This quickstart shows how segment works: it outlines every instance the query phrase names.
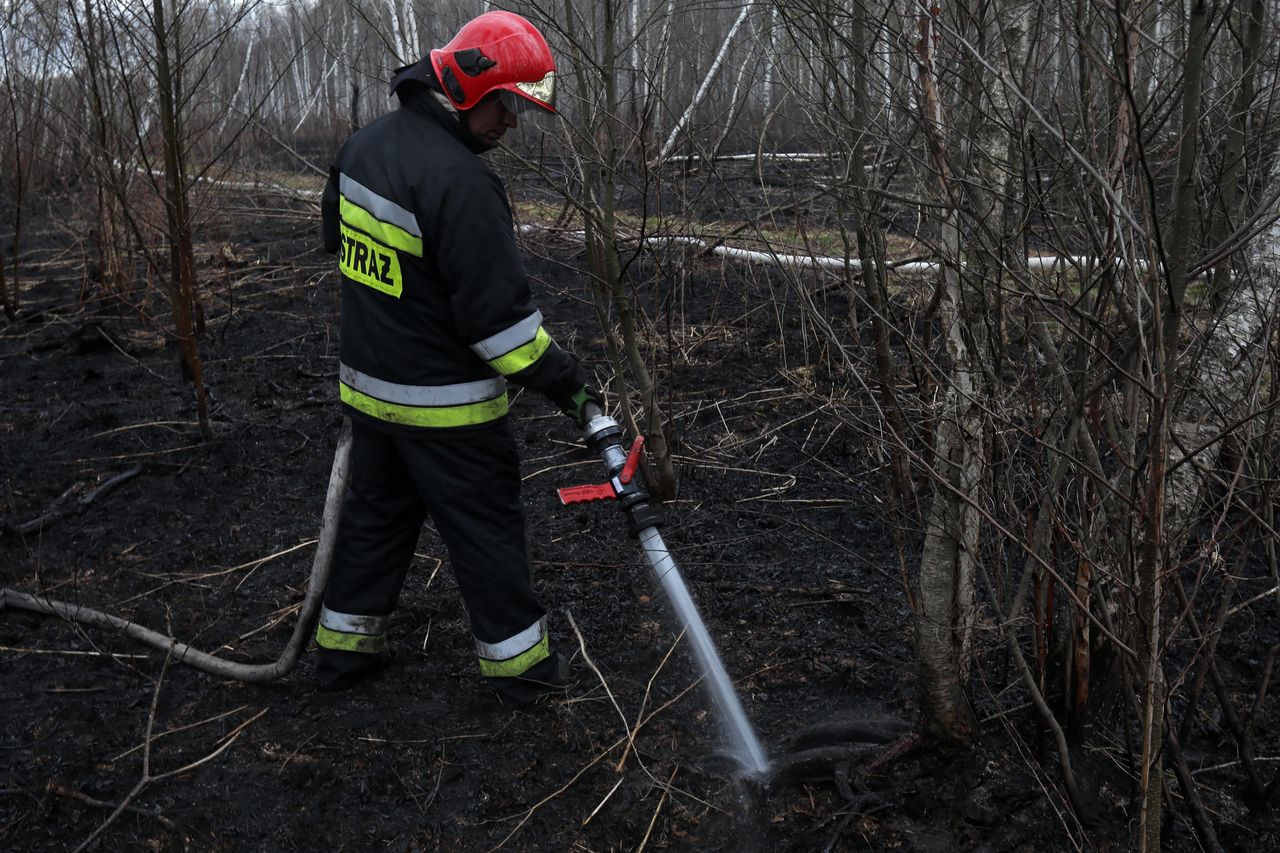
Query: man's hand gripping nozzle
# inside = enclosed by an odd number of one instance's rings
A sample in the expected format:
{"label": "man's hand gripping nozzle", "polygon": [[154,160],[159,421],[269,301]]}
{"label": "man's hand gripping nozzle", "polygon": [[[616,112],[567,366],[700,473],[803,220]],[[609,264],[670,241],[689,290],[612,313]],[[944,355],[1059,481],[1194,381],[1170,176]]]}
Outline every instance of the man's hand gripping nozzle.
{"label": "man's hand gripping nozzle", "polygon": [[644,436],[637,436],[628,452],[621,445],[622,429],[614,419],[606,415],[593,403],[587,403],[583,435],[586,446],[603,459],[609,479],[604,483],[562,488],[557,491],[563,505],[569,505],[599,500],[616,500],[627,517],[630,536],[636,539],[646,528],[655,528],[662,523],[661,513],[649,505],[649,499],[641,478],[636,477],[644,443]]}

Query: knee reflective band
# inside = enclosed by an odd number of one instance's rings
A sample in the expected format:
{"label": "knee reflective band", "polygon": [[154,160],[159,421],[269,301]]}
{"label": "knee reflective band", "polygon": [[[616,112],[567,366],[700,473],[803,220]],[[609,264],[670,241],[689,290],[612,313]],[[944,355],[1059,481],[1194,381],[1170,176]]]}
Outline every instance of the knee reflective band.
{"label": "knee reflective band", "polygon": [[523,320],[492,336],[472,345],[472,349],[492,367],[505,376],[520,372],[536,363],[551,345],[552,340],[541,324],[543,318],[540,311],[536,311]]}
{"label": "knee reflective band", "polygon": [[316,636],[317,645],[326,649],[376,654],[386,650],[386,631],[390,617],[384,616],[354,615],[335,612],[325,607],[322,609]]}
{"label": "knee reflective band", "polygon": [[545,631],[545,618],[516,635],[497,643],[486,643],[477,639],[475,644],[482,675],[490,677],[513,677],[521,675],[531,667],[549,657],[549,639]]}
{"label": "knee reflective band", "polygon": [[419,386],[398,384],[371,377],[345,365],[340,365],[340,396],[342,401],[353,408],[379,420],[411,426],[430,427],[449,427],[481,424],[504,417],[508,411],[505,380],[499,377],[471,382],[440,386]]}

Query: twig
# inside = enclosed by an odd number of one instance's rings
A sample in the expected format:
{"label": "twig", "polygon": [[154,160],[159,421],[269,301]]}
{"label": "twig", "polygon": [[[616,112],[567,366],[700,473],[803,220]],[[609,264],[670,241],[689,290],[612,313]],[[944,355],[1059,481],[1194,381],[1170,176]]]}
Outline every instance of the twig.
{"label": "twig", "polygon": [[644,711],[649,699],[653,683],[668,661],[685,634],[687,628],[682,628],[680,633],[672,644],[647,682],[645,692],[641,702],[635,725],[629,730],[627,744],[622,756],[615,766],[615,771],[621,772],[634,745],[635,737],[639,730]]}
{"label": "twig", "polygon": [[423,590],[429,590],[443,563],[442,559],[423,554],[417,554],[416,552],[414,556],[426,560],[430,560],[434,561],[435,565],[430,575],[424,585]]}
{"label": "twig", "polygon": [[102,431],[88,436],[91,440],[109,435],[145,428],[177,426],[188,427],[194,427],[198,426],[197,422],[177,421],[167,420],[165,421],[156,421],[122,426]]}
{"label": "twig", "polygon": [[81,496],[72,504],[72,498],[86,485],[81,482],[75,483],[62,493],[48,510],[37,518],[10,528],[13,532],[22,535],[38,531],[62,518],[83,513],[92,504],[112,491],[120,485],[141,473],[143,469],[141,465],[136,465],[109,479]]}
{"label": "twig", "polygon": [[[520,819],[516,826],[494,847],[490,849],[490,853],[503,847],[532,816],[536,811],[568,789],[592,767],[615,749],[628,741],[628,737],[622,737],[603,749],[574,775],[569,781],[536,803],[520,815]],[[685,687],[676,695],[657,708],[643,720],[637,729],[641,728],[659,714],[678,701],[703,681],[699,678]],[[514,819],[515,815],[501,820]]]}
{"label": "twig", "polygon": [[164,377],[157,373],[134,356],[129,353],[125,350],[115,341],[113,337],[100,327],[96,327],[101,337],[105,340],[124,357],[156,378],[165,381]]}
{"label": "twig", "polygon": [[1266,699],[1275,658],[1280,651],[1280,644],[1271,646],[1268,651],[1263,662],[1262,671],[1254,701],[1246,721],[1246,731],[1251,732],[1260,716]]}
{"label": "twig", "polygon": [[1280,584],[1258,594],[1247,600],[1231,608],[1228,612],[1228,616],[1234,615],[1241,610],[1247,608],[1263,598],[1271,596],[1280,591]]}
{"label": "twig", "polygon": [[292,760],[296,756],[300,753],[302,749],[318,735],[318,732],[313,732],[288,755],[282,764],[278,774],[282,773],[287,766]]}
{"label": "twig", "polygon": [[722,590],[751,592],[768,595],[788,595],[829,598],[838,602],[845,603],[853,600],[852,594],[870,595],[873,591],[867,588],[847,586],[842,584],[826,588],[786,587],[725,580],[709,581],[711,587]]}
{"label": "twig", "polygon": [[[57,783],[51,782],[45,787],[48,792],[75,799],[92,806],[101,808],[118,809],[122,805],[118,803],[114,803],[97,799]],[[158,809],[149,810],[130,805],[124,805],[125,810],[152,818],[160,822],[170,829],[176,828],[174,822],[161,814]]]}
{"label": "twig", "polygon": [[[169,729],[155,736],[155,740],[170,735],[193,729],[224,718],[245,709],[245,704],[231,710],[200,721],[188,724],[180,727]],[[109,759],[106,763],[113,763],[143,748],[145,744],[139,744]]]}
{"label": "twig", "polygon": [[661,796],[652,816],[643,839],[637,849],[636,853],[642,853],[648,841],[659,814],[670,790],[671,783],[679,768],[677,764],[673,769],[665,786],[663,788]]}
{"label": "twig", "polygon": [[1166,726],[1165,741],[1171,757],[1175,775],[1183,792],[1185,800],[1190,809],[1194,829],[1202,844],[1211,853],[1224,853],[1213,823],[1207,812],[1175,732],[1172,726]]}
{"label": "twig", "polygon": [[254,560],[249,561],[236,566],[210,573],[198,575],[189,579],[196,580],[228,574],[246,568],[251,569],[234,589],[238,591],[240,587],[252,574],[258,568],[270,561],[310,546],[316,543],[317,539],[307,539],[295,545]]}
{"label": "twig", "polygon": [[[161,671],[156,681],[148,713],[143,745],[143,765],[140,779],[133,788],[115,808],[106,820],[75,849],[75,853],[90,848],[112,823],[126,810],[140,811],[130,805],[149,784],[178,776],[202,766],[225,752],[238,738],[248,726],[267,713],[268,709],[263,709],[242,723],[225,736],[221,745],[203,757],[176,769],[153,775],[151,771],[151,752],[153,743],[159,737],[153,735],[159,696],[170,661],[174,659],[173,643],[163,662]],[[162,819],[159,814],[142,811],[152,817]]]}
{"label": "twig", "polygon": [[[179,583],[189,583],[223,576],[250,567],[254,570],[269,561],[317,543],[317,539],[308,539],[281,551],[234,566],[205,572],[147,575],[149,577],[167,577],[172,578],[157,586],[123,599],[114,601],[113,606],[118,607],[140,598],[148,597],[159,591]],[[252,571],[234,587],[237,592],[246,579],[252,575]]]}
{"label": "twig", "polygon": [[621,719],[624,731],[629,731],[629,725],[625,714],[618,704],[611,690],[607,681],[601,672],[591,659],[586,647],[584,639],[570,611],[566,607],[566,614],[570,625],[578,640],[583,659],[599,679],[611,703]]}
{"label": "twig", "polygon": [[[1193,776],[1237,767],[1242,764],[1242,760],[1233,760],[1228,762],[1196,769],[1191,772]],[[1271,757],[1257,757],[1253,760],[1258,763],[1280,762],[1280,756],[1275,756]]]}
{"label": "twig", "polygon": [[136,785],[117,806],[103,823],[83,842],[75,849],[74,853],[88,849],[129,805],[150,781],[150,763],[152,736],[160,691],[166,674],[173,650],[171,642],[169,653],[165,655],[160,673],[156,680],[150,705],[145,730],[142,776]]}
{"label": "twig", "polygon": [[432,791],[423,807],[423,812],[430,808],[437,796],[440,789],[444,767],[445,767],[444,755],[442,749],[441,756],[440,766],[437,773],[437,777],[435,785]]}
{"label": "twig", "polygon": [[241,635],[237,639],[240,641],[264,632],[268,631],[301,609],[303,602],[298,602],[279,609],[273,614],[271,619],[266,623]]}
{"label": "twig", "polygon": [[596,764],[615,748],[625,742],[626,738],[621,738],[601,752],[585,765],[567,782],[559,788],[536,803],[523,813],[520,820],[504,838],[488,852],[491,853],[503,847],[523,826],[536,811],[568,789],[592,767]]}
{"label": "twig", "polygon": [[139,452],[97,457],[84,457],[71,460],[76,463],[87,463],[107,462],[158,456],[193,450],[200,451],[208,450],[209,445],[205,443],[194,444],[152,451]]}
{"label": "twig", "polygon": [[157,780],[164,779],[183,774],[200,766],[209,761],[231,746],[232,744],[247,727],[258,720],[268,712],[270,708],[263,708],[255,715],[247,719],[225,736],[222,744],[215,751],[204,757],[175,770],[169,771],[153,778]]}
{"label": "twig", "polygon": [[[1218,700],[1223,719],[1234,740],[1244,768],[1249,792],[1264,802],[1268,795],[1268,785],[1263,780],[1255,764],[1253,740],[1248,729],[1237,710],[1232,696],[1217,664],[1217,657],[1211,654],[1207,657],[1208,674]],[[1187,621],[1191,629],[1191,635],[1201,644],[1206,643],[1206,634],[1190,610],[1190,602],[1181,581],[1175,576],[1172,586],[1180,604],[1187,612]]]}
{"label": "twig", "polygon": [[52,650],[5,646],[0,646],[0,652],[12,652],[28,654],[60,655],[65,656],[97,656],[121,659],[145,659],[151,655],[141,654],[109,653],[96,650]]}
{"label": "twig", "polygon": [[615,784],[588,816],[582,821],[581,826],[585,827],[604,806],[622,784],[626,777],[620,775]]}

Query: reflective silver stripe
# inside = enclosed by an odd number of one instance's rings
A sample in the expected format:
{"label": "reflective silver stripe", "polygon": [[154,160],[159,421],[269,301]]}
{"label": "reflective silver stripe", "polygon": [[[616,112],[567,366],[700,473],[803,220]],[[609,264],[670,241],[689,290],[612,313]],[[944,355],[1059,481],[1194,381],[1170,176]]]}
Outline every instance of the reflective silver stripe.
{"label": "reflective silver stripe", "polygon": [[422,232],[415,217],[411,212],[390,200],[378,195],[345,174],[340,174],[340,191],[347,199],[363,208],[378,219],[392,224],[417,237],[422,237]]}
{"label": "reflective silver stripe", "polygon": [[356,615],[340,613],[322,606],[320,621],[322,626],[330,630],[348,634],[375,635],[385,634],[389,623],[389,616]]}
{"label": "reflective silver stripe", "polygon": [[340,364],[339,381],[357,391],[386,402],[409,406],[430,407],[461,405],[487,401],[502,395],[506,392],[505,380],[501,377],[456,384],[437,386],[422,386],[398,384],[368,376],[344,364]]}
{"label": "reflective silver stripe", "polygon": [[475,644],[477,655],[483,659],[498,661],[505,660],[516,656],[534,647],[541,640],[545,633],[545,617],[513,637],[496,643],[486,643],[476,639]]}
{"label": "reflective silver stripe", "polygon": [[471,346],[472,350],[485,360],[493,359],[533,340],[544,318],[539,310],[510,327]]}

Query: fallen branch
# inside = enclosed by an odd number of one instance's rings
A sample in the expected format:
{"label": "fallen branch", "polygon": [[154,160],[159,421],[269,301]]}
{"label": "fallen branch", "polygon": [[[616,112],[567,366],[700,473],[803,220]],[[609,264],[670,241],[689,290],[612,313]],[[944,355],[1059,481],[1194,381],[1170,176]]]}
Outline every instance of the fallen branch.
{"label": "fallen branch", "polygon": [[[685,246],[696,249],[695,257],[702,257],[709,253],[733,260],[782,268],[846,271],[861,275],[862,263],[858,258],[779,252],[770,247],[766,252],[725,245],[723,236],[710,242],[700,237],[669,234],[639,238],[638,243],[646,248],[663,249]],[[1048,256],[1032,255],[1024,258],[1025,271],[1048,273],[1096,268],[1108,265],[1121,269],[1132,267],[1137,273],[1145,273],[1151,265],[1145,260],[1129,261],[1122,258],[1099,258],[1087,256]],[[886,262],[886,268],[899,275],[926,276],[942,273],[944,261],[913,258]],[[552,231],[580,242],[585,241],[585,232],[581,230],[561,230],[533,224],[522,224],[516,230],[521,234]],[[621,237],[619,243],[632,242]]]}
{"label": "fallen branch", "polygon": [[[165,658],[154,688],[145,729],[142,775],[133,788],[115,808],[106,820],[75,849],[76,853],[90,848],[113,822],[126,810],[139,811],[130,804],[149,784],[171,778],[193,770],[212,760],[228,749],[248,726],[267,712],[265,708],[235,729],[226,737],[221,745],[203,757],[174,770],[152,775],[151,770],[151,748],[159,695],[173,651],[172,647]],[[149,816],[162,819],[158,813],[141,811]]]}
{"label": "fallen branch", "polygon": [[109,479],[73,501],[75,497],[86,485],[81,482],[75,483],[60,495],[49,509],[40,516],[22,524],[6,528],[16,534],[23,535],[38,531],[58,520],[69,516],[83,514],[93,503],[107,495],[119,486],[141,473],[143,469],[141,465],[137,465]]}

